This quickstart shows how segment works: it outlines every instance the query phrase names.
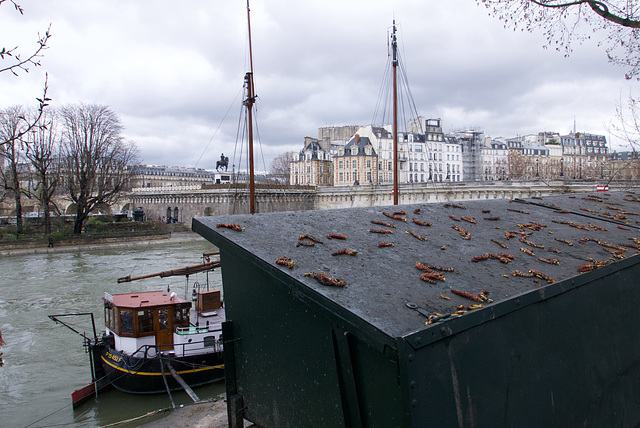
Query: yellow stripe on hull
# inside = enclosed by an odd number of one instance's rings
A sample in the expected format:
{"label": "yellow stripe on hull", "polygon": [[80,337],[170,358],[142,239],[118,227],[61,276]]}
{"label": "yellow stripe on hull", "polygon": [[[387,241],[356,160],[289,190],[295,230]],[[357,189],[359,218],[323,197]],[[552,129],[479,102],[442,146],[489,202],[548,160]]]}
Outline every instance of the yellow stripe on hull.
{"label": "yellow stripe on hull", "polygon": [[[162,376],[162,373],[148,372],[135,372],[115,365],[111,362],[107,360],[104,356],[101,356],[101,360],[113,368],[122,372],[136,375],[149,376]],[[184,374],[193,373],[211,370],[224,368],[224,365],[217,365],[215,366],[207,367],[195,369],[179,371],[176,373],[180,374]]]}

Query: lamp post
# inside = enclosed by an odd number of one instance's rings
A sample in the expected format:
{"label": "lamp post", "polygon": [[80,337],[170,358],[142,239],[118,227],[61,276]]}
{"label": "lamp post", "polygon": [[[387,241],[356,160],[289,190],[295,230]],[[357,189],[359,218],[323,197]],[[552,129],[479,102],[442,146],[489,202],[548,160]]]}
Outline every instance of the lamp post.
{"label": "lamp post", "polygon": [[539,159],[540,158],[536,159],[536,178],[539,178]]}
{"label": "lamp post", "polygon": [[564,177],[563,168],[564,160],[562,157],[560,160],[561,169],[560,172],[560,177]]}

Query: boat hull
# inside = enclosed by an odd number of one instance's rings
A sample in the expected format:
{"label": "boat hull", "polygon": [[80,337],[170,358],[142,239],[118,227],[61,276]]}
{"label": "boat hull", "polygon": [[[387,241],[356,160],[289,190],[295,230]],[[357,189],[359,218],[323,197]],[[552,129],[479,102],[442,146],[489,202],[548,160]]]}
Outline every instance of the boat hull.
{"label": "boat hull", "polygon": [[172,367],[183,380],[191,387],[199,386],[219,381],[224,379],[224,371],[223,356],[221,352],[217,352],[180,357],[159,354],[152,357],[142,358],[131,357],[106,345],[100,352],[100,363],[109,382],[117,389],[124,392],[136,394],[146,394],[163,393],[167,391],[167,387],[171,390],[179,390],[183,387],[172,377],[168,364]]}

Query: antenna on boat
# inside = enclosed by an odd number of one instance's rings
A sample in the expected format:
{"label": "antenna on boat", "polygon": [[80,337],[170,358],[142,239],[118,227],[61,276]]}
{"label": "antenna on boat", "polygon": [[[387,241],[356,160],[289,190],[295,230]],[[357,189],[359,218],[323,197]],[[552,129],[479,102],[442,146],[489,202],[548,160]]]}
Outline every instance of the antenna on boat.
{"label": "antenna on boat", "polygon": [[395,20],[394,18],[391,39],[392,56],[393,76],[393,129],[392,127],[393,135],[393,183],[394,205],[398,205],[398,127],[397,120],[398,122],[397,95],[397,69],[398,65],[397,46],[396,27]]}
{"label": "antenna on boat", "polygon": [[244,103],[247,109],[248,132],[249,168],[249,181],[250,203],[250,212],[251,214],[255,213],[255,188],[254,165],[253,142],[252,108],[255,101],[255,92],[253,76],[252,44],[251,37],[250,11],[249,0],[247,0],[247,17],[248,27],[249,49],[249,55],[250,71],[245,74],[245,81],[247,93],[247,97]]}

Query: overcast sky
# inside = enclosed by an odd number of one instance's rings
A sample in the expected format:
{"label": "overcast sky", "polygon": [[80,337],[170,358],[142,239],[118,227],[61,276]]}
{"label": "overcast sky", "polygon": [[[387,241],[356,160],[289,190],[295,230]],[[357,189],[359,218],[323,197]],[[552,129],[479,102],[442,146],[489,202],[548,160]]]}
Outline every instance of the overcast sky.
{"label": "overcast sky", "polygon": [[[571,132],[575,119],[578,131],[603,134],[609,139],[608,124],[614,119],[616,102],[629,96],[630,83],[624,80],[624,70],[608,63],[604,51],[594,43],[575,46],[571,57],[543,47],[544,36],[506,29],[473,0],[326,0],[319,2],[292,0],[251,0],[251,15],[259,140],[256,144],[256,170],[267,170],[274,156],[287,151],[300,151],[305,136],[317,137],[317,127],[371,124],[387,61],[387,31],[396,17],[400,47],[417,110],[423,116],[442,119],[445,133],[464,127],[474,127],[493,137],[511,137],[543,131]],[[52,37],[40,67],[15,77],[8,73],[0,73],[0,108],[18,104],[35,106],[35,98],[41,94],[45,71],[49,73],[49,93],[53,106],[82,102],[109,105],[122,119],[125,137],[137,143],[143,164],[213,168],[222,151],[237,165],[242,165],[236,139],[240,114],[244,73],[248,71],[247,0],[192,0],[188,2],[157,0],[49,1],[19,0],[25,15],[17,14],[9,2],[0,4],[0,48],[18,46],[23,55],[35,48],[37,36],[51,24]]]}

